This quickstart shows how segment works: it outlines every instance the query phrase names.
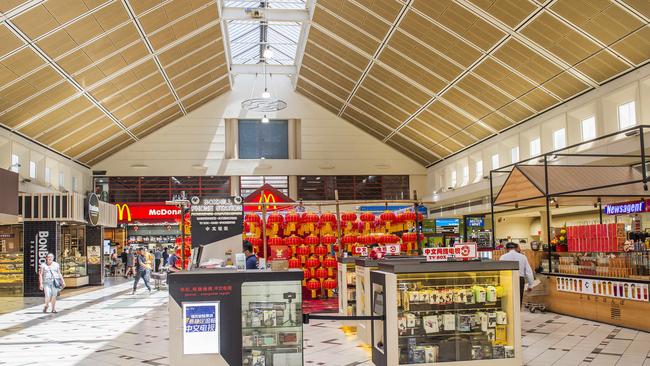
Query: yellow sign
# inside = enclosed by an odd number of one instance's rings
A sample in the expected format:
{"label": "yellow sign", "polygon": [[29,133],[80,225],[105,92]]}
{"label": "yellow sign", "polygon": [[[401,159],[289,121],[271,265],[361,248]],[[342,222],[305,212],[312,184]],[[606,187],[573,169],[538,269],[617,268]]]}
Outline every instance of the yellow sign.
{"label": "yellow sign", "polygon": [[[276,203],[276,198],[274,194],[270,193],[266,194],[265,192],[262,192],[258,201],[260,203]],[[273,206],[267,206],[267,209],[277,210],[277,206],[275,205]],[[258,206],[258,210],[262,209],[262,205]]]}
{"label": "yellow sign", "polygon": [[118,212],[118,220],[123,221],[124,221],[124,215],[125,211],[127,215],[126,217],[126,221],[131,223],[131,212],[129,206],[126,204],[114,204],[117,208]]}

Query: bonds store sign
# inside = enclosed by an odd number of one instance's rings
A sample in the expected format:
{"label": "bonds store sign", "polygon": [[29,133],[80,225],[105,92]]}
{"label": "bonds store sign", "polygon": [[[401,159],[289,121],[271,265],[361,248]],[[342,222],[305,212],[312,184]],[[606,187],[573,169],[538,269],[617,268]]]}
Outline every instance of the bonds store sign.
{"label": "bonds store sign", "polygon": [[39,288],[38,273],[41,267],[46,261],[46,257],[48,253],[56,253],[59,226],[57,222],[51,221],[44,222],[24,221],[24,228],[24,296],[43,296]]}
{"label": "bonds store sign", "polygon": [[180,209],[173,206],[169,206],[162,203],[117,203],[118,221],[119,223],[144,222],[172,222],[178,220],[180,217]]}

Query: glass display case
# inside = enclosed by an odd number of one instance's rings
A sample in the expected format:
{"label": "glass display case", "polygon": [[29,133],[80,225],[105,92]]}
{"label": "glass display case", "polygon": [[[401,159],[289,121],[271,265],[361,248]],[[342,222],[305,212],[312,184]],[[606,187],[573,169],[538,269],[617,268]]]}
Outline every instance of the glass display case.
{"label": "glass display case", "polygon": [[341,315],[356,315],[356,293],[355,289],[356,285],[356,280],[355,263],[356,257],[339,257],[337,260],[337,279],[338,291],[339,313]]}
{"label": "glass display case", "polygon": [[275,281],[271,282],[244,282],[241,287],[242,299],[242,365],[257,366],[298,366],[303,364],[302,304],[301,281]]}
{"label": "glass display case", "polygon": [[478,261],[474,262],[457,262],[382,264],[377,271],[371,272],[372,292],[372,311],[374,315],[383,316],[383,320],[373,320],[372,332],[373,362],[377,365],[429,365],[448,362],[479,364],[521,365],[519,297],[517,263],[510,262]]}
{"label": "glass display case", "polygon": [[19,295],[22,293],[23,285],[23,254],[0,254],[0,296]]}
{"label": "glass display case", "polygon": [[80,256],[76,257],[66,257],[62,259],[60,264],[61,272],[64,278],[74,278],[87,276],[87,264],[85,256]]}
{"label": "glass display case", "polygon": [[552,265],[553,273],[614,278],[650,279],[650,251],[631,251],[629,252],[605,252],[601,253],[593,252],[552,252]]}

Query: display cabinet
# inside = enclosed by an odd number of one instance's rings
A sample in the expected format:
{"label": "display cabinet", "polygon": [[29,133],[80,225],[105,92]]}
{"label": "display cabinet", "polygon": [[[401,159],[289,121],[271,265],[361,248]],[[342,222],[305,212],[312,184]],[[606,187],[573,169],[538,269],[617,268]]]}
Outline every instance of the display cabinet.
{"label": "display cabinet", "polygon": [[357,298],[355,290],[356,284],[355,261],[356,257],[339,257],[337,260],[337,281],[338,291],[339,313],[341,315],[352,315],[356,314],[357,304]]}
{"label": "display cabinet", "polygon": [[87,264],[85,256],[80,256],[76,257],[68,257],[62,259],[60,265],[62,274],[64,278],[74,278],[87,276]]}
{"label": "display cabinet", "polygon": [[553,273],[560,274],[591,276],[595,276],[601,278],[622,278],[650,280],[650,251],[629,251],[627,252],[555,252],[551,253]]}
{"label": "display cabinet", "polygon": [[19,295],[22,293],[23,283],[23,267],[24,265],[23,254],[0,254],[0,296]]}
{"label": "display cabinet", "polygon": [[441,363],[452,365],[522,365],[518,277],[517,262],[479,261],[465,262],[395,262],[380,263],[378,269],[371,272],[371,313],[381,319],[371,321],[372,362],[377,366],[400,365],[431,365]]}
{"label": "display cabinet", "polygon": [[243,283],[241,288],[242,294],[241,306],[242,316],[242,365],[261,366],[298,366],[303,364],[302,304],[301,281],[276,281],[274,282],[249,282]]}

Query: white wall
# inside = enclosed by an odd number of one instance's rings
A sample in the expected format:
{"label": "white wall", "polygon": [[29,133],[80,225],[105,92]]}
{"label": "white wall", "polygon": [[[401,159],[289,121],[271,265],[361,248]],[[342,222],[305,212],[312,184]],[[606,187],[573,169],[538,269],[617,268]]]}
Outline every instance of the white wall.
{"label": "white wall", "polygon": [[[0,167],[7,170],[10,166],[12,154],[18,155],[21,167],[18,172],[21,180],[19,191],[27,193],[43,193],[62,190],[72,191],[72,180],[74,176],[77,182],[75,191],[82,194],[91,189],[92,184],[91,171],[86,167],[49,150],[5,129],[0,129]],[[36,179],[30,178],[30,161],[36,162]],[[59,185],[59,173],[64,175],[64,186]],[[49,182],[45,178],[47,168],[50,173]],[[32,182],[25,182],[25,178]]]}
{"label": "white wall", "polygon": [[[262,118],[261,114],[241,111],[241,101],[250,97],[255,75],[237,75],[232,90],[185,116],[160,129],[93,166],[93,169],[104,170],[111,176],[184,175],[346,175],[390,175],[395,174],[411,176],[411,189],[417,189],[420,195],[429,190],[426,181],[426,169],[421,165],[294,91],[289,78],[284,76],[274,76],[271,91],[287,102],[288,108],[267,116],[272,119],[300,119],[300,159],[280,160],[256,160],[226,159],[226,118]],[[262,80],[256,82],[256,95],[261,93]]]}
{"label": "white wall", "polygon": [[[489,184],[486,180],[473,184],[473,178],[467,187],[456,187],[456,191],[449,191],[443,182],[447,182],[452,170],[457,169],[460,162],[468,158],[475,161],[482,157],[484,175],[488,175],[491,168],[491,156],[498,152],[500,156],[500,165],[510,165],[510,149],[513,145],[513,141],[518,141],[520,161],[530,157],[530,141],[535,138],[541,138],[541,153],[553,151],[553,132],[564,127],[566,132],[565,138],[567,146],[581,142],[580,121],[592,115],[596,118],[596,135],[600,136],[618,131],[618,116],[617,109],[619,105],[629,101],[635,101],[637,125],[650,123],[650,65],[646,65],[568,102],[536,117],[499,135],[489,139],[446,160],[427,169],[430,191],[425,195],[424,199],[433,200],[445,205],[470,198],[457,191],[466,190],[476,196],[489,194]],[[472,172],[476,169],[471,167]]]}

